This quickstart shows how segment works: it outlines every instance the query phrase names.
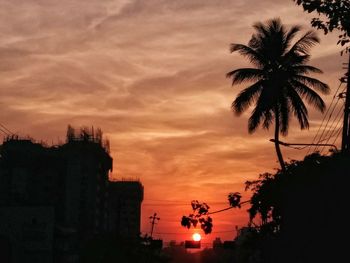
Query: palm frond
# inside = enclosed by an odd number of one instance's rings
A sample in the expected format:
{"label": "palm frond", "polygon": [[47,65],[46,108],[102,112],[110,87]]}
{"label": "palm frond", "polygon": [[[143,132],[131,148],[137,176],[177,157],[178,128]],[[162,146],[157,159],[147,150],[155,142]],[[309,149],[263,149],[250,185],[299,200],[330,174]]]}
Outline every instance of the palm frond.
{"label": "palm frond", "polygon": [[310,55],[301,55],[297,53],[292,53],[288,52],[283,58],[284,63],[291,66],[305,65],[310,59]]}
{"label": "palm frond", "polygon": [[293,45],[288,53],[296,53],[307,54],[309,49],[316,44],[320,42],[319,38],[318,37],[314,31],[309,31],[306,33]]}
{"label": "palm frond", "polygon": [[241,68],[228,72],[226,75],[227,78],[232,78],[232,85],[239,84],[245,81],[257,81],[263,78],[264,75],[262,70],[254,68]]}
{"label": "palm frond", "polygon": [[323,71],[313,66],[307,65],[295,65],[297,66],[293,66],[292,69],[296,74],[301,74],[318,73],[323,73]]}
{"label": "palm frond", "polygon": [[264,38],[269,37],[273,34],[277,32],[284,31],[284,27],[282,24],[280,19],[278,18],[274,18],[269,20],[265,23],[258,22],[254,24],[253,23],[253,28],[256,30],[257,34]]}
{"label": "palm frond", "polygon": [[249,133],[253,133],[257,128],[260,124],[263,119],[264,119],[263,128],[268,129],[270,123],[269,118],[273,116],[270,115],[274,105],[272,100],[269,100],[272,98],[270,98],[268,89],[265,88],[261,90],[260,95],[256,101],[256,105],[253,111],[251,116],[248,121],[248,129]]}
{"label": "palm frond", "polygon": [[330,90],[329,86],[325,83],[319,80],[308,76],[302,75],[295,75],[294,74],[293,79],[306,85],[306,86],[310,86],[318,90],[324,94],[329,94]]}
{"label": "palm frond", "polygon": [[261,37],[261,36],[254,34],[249,41],[248,44],[249,47],[254,49],[255,50],[260,50],[262,46]]}
{"label": "palm frond", "polygon": [[263,118],[264,120],[262,125],[264,129],[269,129],[269,128],[272,123],[274,119],[274,116],[271,109],[270,111],[268,111],[264,112]]}
{"label": "palm frond", "polygon": [[251,116],[250,117],[248,121],[248,132],[251,133],[255,132],[255,131],[258,127],[261,121],[263,116],[264,116],[264,112],[261,107],[260,108],[258,104],[253,111]]}
{"label": "palm frond", "polygon": [[263,86],[263,81],[259,81],[254,84],[243,90],[239,93],[234,101],[231,106],[236,115],[240,115],[243,112],[257,100],[257,98],[260,94],[261,90]]}
{"label": "palm frond", "polygon": [[284,27],[279,18],[275,18],[271,19],[271,20],[267,22],[271,31],[275,32],[284,31]]}
{"label": "palm frond", "polygon": [[289,48],[292,40],[299,31],[300,33],[301,27],[302,26],[300,26],[296,25],[298,26],[293,26],[287,33],[285,37],[286,49]]}
{"label": "palm frond", "polygon": [[324,112],[325,108],[325,104],[321,97],[313,90],[303,83],[302,83],[298,81],[291,81],[291,84],[296,92],[303,98],[311,105],[315,107],[315,109],[320,110],[318,111]]}
{"label": "palm frond", "polygon": [[303,129],[307,129],[309,128],[308,115],[308,111],[304,103],[296,91],[292,88],[292,87],[288,89],[288,97],[291,103],[292,108],[294,115],[297,119],[300,125],[300,128]]}
{"label": "palm frond", "polygon": [[243,56],[249,59],[249,61],[253,64],[257,66],[260,66],[264,64],[264,60],[263,57],[252,48],[248,46],[242,44],[238,44],[232,43],[230,46],[230,52],[232,53],[237,51],[238,52]]}
{"label": "palm frond", "polygon": [[260,22],[258,22],[253,24],[253,27],[256,31],[256,33],[252,36],[259,40],[263,39],[264,38],[268,37],[269,33],[269,26],[264,24]]}

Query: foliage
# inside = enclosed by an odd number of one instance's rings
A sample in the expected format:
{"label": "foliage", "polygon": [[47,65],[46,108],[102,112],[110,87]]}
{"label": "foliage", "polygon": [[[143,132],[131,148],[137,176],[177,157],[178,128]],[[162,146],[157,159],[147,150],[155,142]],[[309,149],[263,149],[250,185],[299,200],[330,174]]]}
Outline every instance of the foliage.
{"label": "foliage", "polygon": [[[248,211],[250,215],[250,221],[247,226],[240,229],[235,240],[235,251],[236,255],[235,262],[252,262],[287,263],[298,262],[302,263],[311,262],[341,262],[347,255],[347,243],[343,242],[346,226],[340,223],[346,219],[347,208],[350,200],[348,194],[350,182],[349,154],[335,152],[330,156],[322,156],[316,153],[307,156],[301,161],[292,161],[286,165],[286,171],[278,170],[275,174],[267,173],[261,174],[257,180],[246,182],[246,190],[252,191],[252,196],[249,201],[250,205]],[[195,201],[192,207],[206,216],[216,212],[221,212],[228,209],[210,212],[207,204]],[[230,193],[228,198],[236,208],[247,202],[240,200],[240,193]],[[192,221],[184,225],[188,228],[192,227]]]}
{"label": "foliage", "polygon": [[280,198],[281,189],[279,189],[279,176],[274,177],[272,174],[267,173],[260,175],[259,180],[246,182],[246,190],[250,189],[254,191],[254,193],[250,201],[251,206],[248,210],[250,217],[251,222],[259,213],[262,224],[262,228],[267,231],[275,232],[278,231],[278,224],[280,221],[280,215],[279,211],[280,203],[281,199]]}
{"label": "foliage", "polygon": [[266,173],[259,175],[259,180],[249,181],[245,182],[246,190],[251,190],[253,194],[250,200],[251,207],[248,210],[251,222],[258,216],[261,222],[260,228],[270,229],[273,233],[279,230],[282,219],[282,214],[283,208],[286,204],[285,202],[287,198],[297,200],[297,196],[292,197],[295,193],[293,189],[295,187],[300,183],[304,185],[308,183],[308,181],[312,180],[314,175],[307,175],[310,177],[305,177],[305,171],[316,169],[321,160],[325,158],[316,153],[305,158],[305,161],[292,161],[286,165],[286,172],[279,171],[275,174]]}
{"label": "foliage", "polygon": [[196,228],[199,222],[201,229],[205,232],[203,233],[208,234],[212,232],[212,219],[209,215],[208,217],[209,209],[210,207],[205,203],[199,203],[198,200],[193,200],[191,203],[192,208],[193,212],[188,216],[183,216],[181,221],[181,225],[188,228],[189,229],[192,225],[195,229]]}
{"label": "foliage", "polygon": [[199,222],[201,228],[205,234],[209,234],[212,232],[213,224],[213,219],[208,215],[215,213],[233,208],[237,207],[240,208],[242,203],[241,200],[241,194],[237,192],[228,194],[228,200],[230,207],[222,210],[216,211],[209,213],[210,206],[206,203],[201,203],[197,200],[192,200],[191,205],[193,212],[187,216],[183,216],[181,220],[181,225],[189,229],[192,227],[196,228]]}
{"label": "foliage", "polygon": [[[316,28],[323,30],[325,34],[332,32],[335,28],[341,32],[337,44],[344,46],[350,43],[350,0],[294,0],[297,5],[301,5],[305,11],[309,13],[314,12],[318,12],[318,17],[313,18],[311,21],[311,25]],[[345,51],[349,51],[349,46],[347,46]]]}
{"label": "foliage", "polygon": [[258,180],[246,182],[246,189],[253,192],[250,202],[249,212],[251,221],[247,232],[241,231],[236,240],[237,246],[236,250],[241,259],[236,262],[249,262],[249,255],[255,254],[259,256],[259,260],[253,262],[281,262],[285,263],[294,262],[341,262],[340,258],[346,256],[346,249],[342,239],[344,228],[340,224],[346,217],[346,208],[349,202],[348,190],[350,183],[348,162],[350,155],[341,153],[334,153],[330,156],[322,156],[318,154],[307,155],[302,161],[292,161],[286,165],[286,172],[278,171],[274,174],[267,173],[260,175]]}
{"label": "foliage", "polygon": [[228,195],[228,199],[230,206],[231,207],[236,207],[241,208],[241,197],[242,197],[240,193],[238,192],[233,192],[235,193],[231,193]]}
{"label": "foliage", "polygon": [[232,109],[237,115],[241,115],[245,111],[254,104],[254,108],[248,122],[248,131],[252,134],[260,125],[267,130],[274,121],[275,125],[275,143],[276,151],[282,170],[286,169],[284,163],[278,141],[279,134],[286,135],[288,131],[291,115],[295,116],[300,124],[300,128],[304,129],[309,127],[308,116],[308,111],[303,101],[303,99],[320,111],[324,111],[325,105],[322,99],[315,90],[324,93],[328,93],[329,89],[328,85],[316,79],[309,76],[310,73],[323,73],[320,69],[307,64],[310,58],[309,49],[320,41],[315,33],[311,31],[307,32],[300,38],[293,43],[293,39],[300,30],[300,26],[294,26],[287,30],[281,23],[280,19],[273,19],[264,24],[262,23],[256,23],[254,27],[256,31],[251,38],[247,45],[239,44],[231,44],[231,52],[238,52],[249,60],[256,67],[250,68],[242,68],[236,69],[227,73],[227,77],[232,78],[232,85],[237,85],[243,82],[253,82],[253,84],[247,87],[240,92],[232,104]]}

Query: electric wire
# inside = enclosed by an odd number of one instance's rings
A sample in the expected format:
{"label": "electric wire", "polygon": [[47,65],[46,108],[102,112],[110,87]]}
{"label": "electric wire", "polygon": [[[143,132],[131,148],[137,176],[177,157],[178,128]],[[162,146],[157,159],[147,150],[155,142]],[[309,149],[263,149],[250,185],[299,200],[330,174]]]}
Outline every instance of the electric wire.
{"label": "electric wire", "polygon": [[[186,200],[172,200],[156,199],[144,199],[145,202],[149,201],[151,202],[162,203],[164,202],[166,206],[168,204],[166,203],[177,204],[181,204],[191,205],[191,202],[189,202]],[[205,203],[210,204],[227,204],[227,202],[210,201],[206,201]]]}
{"label": "electric wire", "polygon": [[[341,98],[342,97],[338,96],[338,99],[333,108],[331,114],[330,114],[326,125],[323,130],[318,142],[316,143],[318,144],[321,142],[326,140],[327,142],[325,143],[329,143],[328,142],[330,138],[326,138],[330,130],[331,132],[331,134],[336,134],[336,129],[335,127],[332,131],[333,126],[339,115],[343,110],[343,106],[340,107],[337,113],[335,118],[334,118],[332,123],[330,127],[327,129],[328,124],[337,105]],[[319,151],[321,154],[324,149],[326,147],[324,146],[323,145],[321,149],[320,146],[316,146],[314,150],[315,153],[318,150],[316,149],[320,149]],[[345,92],[346,88],[344,88],[341,93]],[[339,118],[337,124],[341,121],[340,120]],[[343,113],[342,116],[344,113],[343,111]],[[324,137],[323,135],[324,133]]]}
{"label": "electric wire", "polygon": [[[338,103],[340,99],[338,96],[338,99],[334,105],[330,113],[327,121],[317,142],[315,143],[317,144],[321,143],[320,142],[323,138],[323,136],[328,126],[328,124],[330,121]],[[314,151],[312,152],[316,152],[318,147],[316,144]]]}
{"label": "electric wire", "polygon": [[[146,206],[191,206],[191,203],[168,203],[156,202],[148,203],[146,202],[141,205]],[[208,203],[211,205],[220,205],[227,204],[227,202],[205,202]]]}
{"label": "electric wire", "polygon": [[[327,141],[326,144],[329,140],[329,136],[328,135],[330,132],[331,136],[335,131],[337,128],[337,124],[338,126],[340,122],[343,114],[343,109],[344,108],[340,107],[333,120],[331,124],[325,133],[322,140],[319,141],[319,143],[322,142]],[[334,127],[334,125],[336,122],[336,126]],[[322,146],[323,149],[326,146]],[[333,126],[334,128],[333,130]]]}
{"label": "electric wire", "polygon": [[0,132],[1,132],[6,136],[7,136],[11,135],[0,127]]}
{"label": "electric wire", "polygon": [[[341,82],[338,87],[334,95],[330,105],[327,110],[323,117],[322,121],[311,143],[311,144],[315,143],[316,139],[319,134],[320,131],[327,116],[333,103],[334,103],[334,101],[337,96],[338,92],[340,88],[343,83]],[[310,147],[306,155],[308,155],[310,152],[312,148],[313,147]],[[339,102],[339,98],[338,96],[338,100]]]}
{"label": "electric wire", "polygon": [[342,128],[343,127],[341,127],[338,132],[333,142],[333,144],[335,144],[337,140],[338,139],[340,134],[341,134]]}
{"label": "electric wire", "polygon": [[[327,139],[323,139],[326,140],[325,143],[326,144],[328,144],[329,140],[333,137],[338,133],[339,129],[342,129],[342,127],[339,128],[339,125],[341,125],[344,114],[344,112],[342,108],[341,107],[337,115],[337,116],[334,120],[332,124],[332,128],[333,127],[333,123],[335,123],[337,117],[338,119],[338,120],[334,128],[335,129],[332,129],[330,134]],[[320,154],[322,153],[325,148],[325,146],[322,146],[322,148],[320,148]],[[342,113],[338,118],[338,116],[340,112]]]}
{"label": "electric wire", "polygon": [[[337,139],[339,135],[342,130],[342,127],[339,128],[339,129],[334,132],[333,136],[331,136],[334,137],[335,135],[335,139],[333,144],[334,146],[335,142]],[[319,153],[322,154],[322,153],[325,148],[325,146],[323,146],[322,149],[320,149]],[[332,138],[330,136],[330,138],[328,138],[328,139]]]}
{"label": "electric wire", "polygon": [[4,130],[8,132],[7,133],[11,134],[15,134],[4,125],[0,123],[0,127],[1,125],[0,129],[6,129]]}
{"label": "electric wire", "polygon": [[[184,233],[174,232],[155,232],[152,234],[165,235],[184,235]],[[236,232],[236,230],[228,230],[224,231],[216,231],[210,233],[212,234],[223,233],[227,233]]]}
{"label": "electric wire", "polygon": [[[157,235],[183,235],[183,233],[173,232],[155,232],[152,234]],[[206,215],[210,215],[218,213],[232,209],[237,207],[231,207],[232,206],[222,209],[207,213]],[[234,232],[237,230],[231,230],[227,231],[227,230],[225,231],[220,231],[212,232],[213,234],[218,233]],[[248,204],[250,201],[251,200],[247,200],[240,203],[241,206]],[[177,221],[171,220],[163,220],[161,221],[168,222],[175,222]],[[165,205],[167,205],[166,203]]]}

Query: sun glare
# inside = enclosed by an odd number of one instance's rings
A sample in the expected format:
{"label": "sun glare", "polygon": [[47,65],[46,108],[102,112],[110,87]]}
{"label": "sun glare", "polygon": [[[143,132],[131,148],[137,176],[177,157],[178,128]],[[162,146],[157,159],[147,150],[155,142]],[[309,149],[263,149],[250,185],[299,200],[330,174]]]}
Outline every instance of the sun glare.
{"label": "sun glare", "polygon": [[201,239],[201,235],[198,233],[194,233],[192,236],[193,240],[196,241],[200,241]]}

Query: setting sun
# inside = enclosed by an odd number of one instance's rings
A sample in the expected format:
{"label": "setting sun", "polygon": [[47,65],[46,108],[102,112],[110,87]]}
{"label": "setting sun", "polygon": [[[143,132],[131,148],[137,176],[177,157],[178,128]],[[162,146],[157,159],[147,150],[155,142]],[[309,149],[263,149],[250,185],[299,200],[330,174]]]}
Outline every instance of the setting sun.
{"label": "setting sun", "polygon": [[[342,215],[338,208],[349,204],[350,164],[350,0],[234,0],[147,0],[90,0],[84,1],[0,0],[0,263],[23,261],[47,263],[73,261],[72,263],[155,261],[159,263],[250,262],[336,262],[349,256],[339,223]],[[34,233],[38,233],[44,237],[39,240]]]}
{"label": "setting sun", "polygon": [[201,239],[201,235],[198,233],[194,233],[192,236],[193,240],[196,241],[200,241]]}

